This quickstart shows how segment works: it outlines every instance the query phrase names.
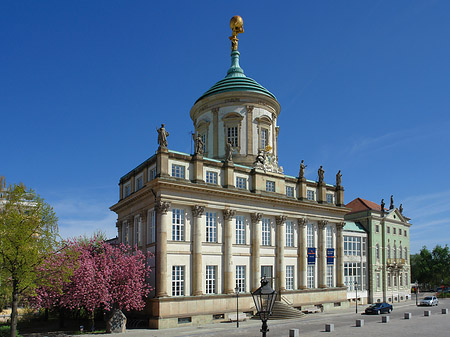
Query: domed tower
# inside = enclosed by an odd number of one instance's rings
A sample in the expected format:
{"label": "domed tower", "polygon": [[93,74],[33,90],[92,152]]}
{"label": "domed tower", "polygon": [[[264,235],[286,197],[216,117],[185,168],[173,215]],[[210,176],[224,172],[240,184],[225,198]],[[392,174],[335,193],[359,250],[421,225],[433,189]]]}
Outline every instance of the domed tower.
{"label": "domed tower", "polygon": [[229,23],[232,30],[231,43],[231,66],[228,70],[226,77],[215,84],[196,101],[190,112],[195,128],[195,133],[201,137],[205,145],[204,156],[220,160],[224,160],[226,156],[226,144],[230,143],[233,150],[233,162],[248,166],[262,165],[270,171],[281,172],[277,162],[277,143],[278,131],[277,120],[281,107],[274,95],[254,80],[246,76],[239,64],[238,38],[236,34],[243,33],[243,19],[239,16],[234,16]]}

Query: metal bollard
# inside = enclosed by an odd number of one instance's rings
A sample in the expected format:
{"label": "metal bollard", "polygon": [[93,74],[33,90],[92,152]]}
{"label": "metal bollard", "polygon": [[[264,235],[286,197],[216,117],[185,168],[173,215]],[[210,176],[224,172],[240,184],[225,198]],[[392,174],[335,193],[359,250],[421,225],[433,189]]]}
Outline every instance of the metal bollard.
{"label": "metal bollard", "polygon": [[289,332],[289,337],[299,337],[299,329],[290,329]]}
{"label": "metal bollard", "polygon": [[426,310],[425,312],[424,310],[424,316],[428,317],[431,316],[431,311]]}
{"label": "metal bollard", "polygon": [[404,319],[411,319],[412,315],[411,313],[407,312],[405,313],[404,314]]}
{"label": "metal bollard", "polygon": [[356,327],[363,327],[364,325],[364,320],[362,319],[357,319],[356,322]]}
{"label": "metal bollard", "polygon": [[442,308],[442,314],[448,314],[448,308]]}
{"label": "metal bollard", "polygon": [[325,326],[325,330],[326,332],[330,332],[334,331],[334,324],[326,324]]}
{"label": "metal bollard", "polygon": [[390,316],[382,316],[382,323],[388,323],[390,318]]}

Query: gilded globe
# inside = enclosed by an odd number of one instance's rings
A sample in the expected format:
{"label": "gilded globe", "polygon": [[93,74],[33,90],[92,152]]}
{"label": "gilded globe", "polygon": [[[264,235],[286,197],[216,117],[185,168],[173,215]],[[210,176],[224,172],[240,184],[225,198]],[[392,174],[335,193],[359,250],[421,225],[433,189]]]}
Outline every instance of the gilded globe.
{"label": "gilded globe", "polygon": [[243,32],[243,18],[237,15],[235,16],[233,16],[230,21],[230,28],[234,31],[239,32],[237,33]]}

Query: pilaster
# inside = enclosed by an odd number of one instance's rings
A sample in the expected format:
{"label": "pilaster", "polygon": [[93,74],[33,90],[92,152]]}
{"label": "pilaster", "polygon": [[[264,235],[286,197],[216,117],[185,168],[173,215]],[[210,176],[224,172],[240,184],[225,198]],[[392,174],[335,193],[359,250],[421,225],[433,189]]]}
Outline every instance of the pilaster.
{"label": "pilaster", "polygon": [[224,166],[224,187],[227,188],[233,188],[235,187],[234,174],[234,166],[233,162],[231,162],[225,161]]}
{"label": "pilaster", "polygon": [[196,183],[205,183],[203,176],[203,155],[199,154],[195,154],[192,158],[193,164],[194,173],[193,182]]}
{"label": "pilaster", "polygon": [[299,218],[298,221],[298,258],[297,256],[298,262],[298,289],[307,289],[307,233],[306,229],[307,219],[305,218]]}
{"label": "pilaster", "polygon": [[168,296],[167,291],[167,247],[168,231],[170,220],[168,213],[171,204],[170,202],[158,200],[155,205],[155,208],[158,216],[157,227],[157,243],[156,266],[156,286],[156,297],[163,297]]}
{"label": "pilaster", "polygon": [[319,222],[318,220],[319,236],[319,257],[318,255],[319,260],[318,281],[319,288],[325,288],[327,287],[326,282],[326,226],[328,222],[328,221],[324,220],[320,220]]}
{"label": "pilaster", "polygon": [[166,177],[170,176],[169,171],[169,167],[168,163],[169,153],[168,149],[165,147],[159,147],[157,153],[157,173],[156,177]]}
{"label": "pilaster", "polygon": [[196,205],[192,207],[192,213],[194,225],[193,242],[193,257],[192,272],[193,279],[192,296],[203,295],[202,286],[202,231],[203,225],[202,216],[204,212],[204,206]]}
{"label": "pilaster", "polygon": [[233,225],[232,227],[233,218],[235,215],[235,210],[227,209],[223,210],[224,224],[224,294],[230,294],[234,293],[233,278],[233,265],[232,252],[233,230]]}
{"label": "pilaster", "polygon": [[276,226],[276,288],[281,296],[281,292],[286,290],[285,286],[286,278],[285,274],[284,249],[285,243],[284,228],[284,224],[286,220],[287,216],[275,216]]}
{"label": "pilaster", "polygon": [[326,184],[323,182],[319,182],[318,185],[318,201],[319,203],[323,203],[326,202]]}
{"label": "pilaster", "polygon": [[345,205],[344,200],[344,188],[341,186],[337,186],[336,189],[336,205],[339,206],[343,206]]}
{"label": "pilaster", "polygon": [[297,183],[298,195],[298,199],[301,200],[306,200],[307,198],[307,197],[306,178],[302,177],[303,178],[298,178]]}
{"label": "pilaster", "polygon": [[213,137],[214,135],[213,144],[213,158],[218,158],[219,154],[219,136],[218,127],[219,121],[218,116],[219,108],[214,108],[212,109],[213,119]]}
{"label": "pilaster", "polygon": [[337,286],[339,287],[343,287],[344,285],[344,246],[343,229],[345,225],[345,222],[341,222],[336,224],[337,234],[337,257],[336,261],[337,269],[336,271],[337,275]]}
{"label": "pilaster", "polygon": [[251,284],[252,292],[260,287],[261,274],[260,259],[261,232],[262,213],[251,213],[252,229],[252,241],[251,248],[252,254],[251,258],[252,262],[252,277]]}
{"label": "pilaster", "polygon": [[247,109],[247,113],[246,118],[247,116],[246,122],[247,130],[246,135],[247,133],[247,154],[250,155],[254,155],[253,148],[253,112],[254,106],[247,106],[246,109]]}

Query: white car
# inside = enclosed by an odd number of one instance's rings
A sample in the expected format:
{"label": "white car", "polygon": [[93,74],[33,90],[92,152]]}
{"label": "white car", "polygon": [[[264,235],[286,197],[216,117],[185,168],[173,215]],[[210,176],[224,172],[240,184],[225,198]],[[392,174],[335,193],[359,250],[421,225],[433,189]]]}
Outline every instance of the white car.
{"label": "white car", "polygon": [[437,307],[438,303],[438,298],[437,300],[436,296],[427,296],[420,301],[420,305],[432,306],[436,305]]}

